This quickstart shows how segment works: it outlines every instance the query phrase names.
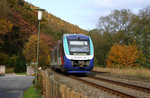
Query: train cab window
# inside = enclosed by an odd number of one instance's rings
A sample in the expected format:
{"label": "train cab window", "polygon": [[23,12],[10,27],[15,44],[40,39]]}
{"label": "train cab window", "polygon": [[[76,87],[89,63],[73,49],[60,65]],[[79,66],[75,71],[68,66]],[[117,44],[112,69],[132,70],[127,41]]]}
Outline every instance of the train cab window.
{"label": "train cab window", "polygon": [[90,51],[89,42],[88,40],[82,40],[84,41],[80,40],[70,40],[69,42],[69,46],[70,54],[73,55],[88,55]]}

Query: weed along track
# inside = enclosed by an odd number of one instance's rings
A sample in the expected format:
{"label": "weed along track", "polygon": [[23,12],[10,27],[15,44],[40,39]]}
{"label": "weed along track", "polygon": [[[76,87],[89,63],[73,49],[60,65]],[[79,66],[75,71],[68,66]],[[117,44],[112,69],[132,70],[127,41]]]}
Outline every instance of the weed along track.
{"label": "weed along track", "polygon": [[112,80],[110,80],[102,78],[90,76],[87,77],[93,79],[94,79],[106,82],[118,85],[130,88],[138,90],[145,92],[150,93],[150,89],[145,87],[142,87],[134,85],[129,84],[116,81]]}
{"label": "weed along track", "polygon": [[124,98],[135,98],[135,96],[129,95],[116,90],[111,89],[107,87],[100,85],[97,84],[86,80],[85,79],[81,79],[77,77],[73,76],[69,76],[69,77],[79,81],[87,84],[91,86],[95,87],[99,89],[101,89],[105,91],[113,94]]}

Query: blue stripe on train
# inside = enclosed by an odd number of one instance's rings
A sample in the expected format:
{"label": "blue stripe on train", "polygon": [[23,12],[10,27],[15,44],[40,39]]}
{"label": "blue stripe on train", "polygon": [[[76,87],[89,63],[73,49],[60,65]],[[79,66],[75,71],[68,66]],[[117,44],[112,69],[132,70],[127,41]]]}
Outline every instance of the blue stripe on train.
{"label": "blue stripe on train", "polygon": [[71,60],[69,60],[65,55],[64,58],[64,64],[63,68],[66,70],[67,70],[71,69],[72,65],[71,64]]}
{"label": "blue stripe on train", "polygon": [[70,55],[69,50],[67,39],[68,38],[64,37],[64,43],[63,41],[64,46],[63,44],[64,48],[64,50],[66,55]]}
{"label": "blue stripe on train", "polygon": [[90,55],[94,55],[94,49],[93,44],[91,38],[92,37],[89,37],[90,43]]}

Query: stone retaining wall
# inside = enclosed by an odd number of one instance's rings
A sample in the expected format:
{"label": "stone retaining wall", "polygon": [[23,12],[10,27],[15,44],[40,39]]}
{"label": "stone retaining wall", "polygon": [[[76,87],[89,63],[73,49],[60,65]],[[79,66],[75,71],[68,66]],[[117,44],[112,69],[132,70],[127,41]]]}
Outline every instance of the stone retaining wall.
{"label": "stone retaining wall", "polygon": [[49,75],[48,72],[44,71],[41,71],[41,74],[43,78],[43,84],[42,82],[43,86],[43,90],[44,98],[87,98],[87,96],[84,96],[78,92],[68,87],[67,86],[60,83],[56,80],[54,79],[54,75]]}
{"label": "stone retaining wall", "polygon": [[5,75],[5,65],[0,65],[0,75]]}
{"label": "stone retaining wall", "polygon": [[31,76],[35,75],[35,72],[33,67],[31,66],[27,66],[27,70],[26,74],[29,76]]}

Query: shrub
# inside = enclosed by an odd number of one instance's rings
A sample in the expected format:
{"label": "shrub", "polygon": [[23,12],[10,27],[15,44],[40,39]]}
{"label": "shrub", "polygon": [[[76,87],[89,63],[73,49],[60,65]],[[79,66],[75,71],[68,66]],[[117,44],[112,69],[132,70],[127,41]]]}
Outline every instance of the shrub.
{"label": "shrub", "polygon": [[[29,40],[24,46],[23,53],[26,58],[26,60],[28,60],[30,62],[36,62],[37,60],[37,45],[38,37],[36,35],[32,35],[29,39]],[[42,37],[39,42],[39,60],[38,64],[39,62],[38,67],[40,67],[41,65],[42,69],[48,67],[49,65],[50,60],[49,53],[49,49],[45,42],[42,40]]]}
{"label": "shrub", "polygon": [[138,48],[135,43],[134,41],[132,44],[126,45],[115,44],[112,46],[110,51],[109,52],[108,57],[106,63],[107,61],[107,66],[110,67],[132,67],[139,66],[143,65],[143,62],[145,62],[145,58],[141,50],[138,50]]}
{"label": "shrub", "polygon": [[6,53],[0,52],[0,65],[7,65],[8,57],[8,55]]}
{"label": "shrub", "polygon": [[26,58],[25,60],[24,56],[19,56],[16,61],[16,65],[14,67],[14,71],[17,73],[26,72]]}
{"label": "shrub", "polygon": [[11,56],[8,60],[8,67],[13,67],[17,64],[16,63],[17,56],[13,55],[15,56]]}

